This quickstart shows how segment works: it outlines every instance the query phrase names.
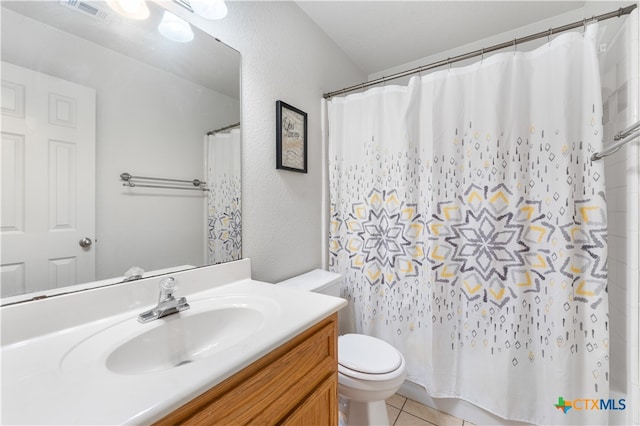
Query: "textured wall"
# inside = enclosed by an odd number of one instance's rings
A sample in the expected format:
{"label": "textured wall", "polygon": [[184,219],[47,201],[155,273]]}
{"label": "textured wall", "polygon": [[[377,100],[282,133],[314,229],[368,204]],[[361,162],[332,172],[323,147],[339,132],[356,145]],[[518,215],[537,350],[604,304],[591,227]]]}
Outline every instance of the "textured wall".
{"label": "textured wall", "polygon": [[[190,21],[241,52],[242,56],[242,135],[243,257],[252,258],[252,278],[269,282],[275,282],[321,266],[322,255],[322,200],[320,106],[323,93],[363,81],[366,77],[326,35],[292,2],[228,2],[229,15],[221,21],[206,21],[194,16],[188,17]],[[308,175],[275,169],[275,100],[281,100],[308,113]],[[187,18],[186,13],[175,9],[178,14]]]}

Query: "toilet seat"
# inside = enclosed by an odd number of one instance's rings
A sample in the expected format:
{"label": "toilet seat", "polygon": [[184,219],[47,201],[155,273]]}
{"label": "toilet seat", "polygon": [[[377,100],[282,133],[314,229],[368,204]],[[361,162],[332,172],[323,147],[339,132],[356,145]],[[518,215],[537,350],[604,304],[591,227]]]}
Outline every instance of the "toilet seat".
{"label": "toilet seat", "polygon": [[374,337],[360,334],[347,334],[338,337],[338,371],[342,374],[357,379],[371,381],[380,381],[391,380],[403,374],[405,361],[401,354],[394,347],[383,341]]}

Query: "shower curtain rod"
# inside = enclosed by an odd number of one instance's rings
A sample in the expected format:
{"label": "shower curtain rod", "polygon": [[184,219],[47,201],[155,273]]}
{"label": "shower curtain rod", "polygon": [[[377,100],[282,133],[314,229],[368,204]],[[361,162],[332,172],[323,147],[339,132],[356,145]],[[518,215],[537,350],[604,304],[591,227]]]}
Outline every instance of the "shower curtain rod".
{"label": "shower curtain rod", "polygon": [[549,37],[554,34],[581,27],[585,27],[588,22],[600,21],[629,14],[637,7],[637,3],[608,13],[594,16],[590,19],[586,19],[544,31],[520,38],[516,38],[511,41],[498,44],[492,46],[445,59],[415,68],[352,86],[335,91],[323,94],[323,98],[329,99],[336,95],[340,95],[362,89],[392,80],[451,64],[457,62],[486,54],[495,51],[509,47],[515,47],[519,44],[545,37]]}
{"label": "shower curtain rod", "polygon": [[238,122],[218,129],[207,132],[206,135],[210,136],[223,131],[235,128],[240,126],[240,124],[242,123]]}

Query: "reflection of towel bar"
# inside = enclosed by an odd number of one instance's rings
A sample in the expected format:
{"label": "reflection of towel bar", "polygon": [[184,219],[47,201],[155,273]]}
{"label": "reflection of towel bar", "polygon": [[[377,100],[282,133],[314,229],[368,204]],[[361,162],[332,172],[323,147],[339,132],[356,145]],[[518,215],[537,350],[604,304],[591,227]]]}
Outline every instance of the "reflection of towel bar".
{"label": "reflection of towel bar", "polygon": [[[165,178],[134,176],[126,172],[119,175],[121,179],[126,182],[121,185],[132,187],[160,188],[169,189],[199,190],[204,191],[210,191],[207,187],[207,183],[198,179],[189,180],[185,180]],[[158,181],[162,183],[174,183],[177,185],[174,186],[139,183],[134,182],[133,180],[154,181]],[[190,184],[193,186],[178,186],[181,184]]]}

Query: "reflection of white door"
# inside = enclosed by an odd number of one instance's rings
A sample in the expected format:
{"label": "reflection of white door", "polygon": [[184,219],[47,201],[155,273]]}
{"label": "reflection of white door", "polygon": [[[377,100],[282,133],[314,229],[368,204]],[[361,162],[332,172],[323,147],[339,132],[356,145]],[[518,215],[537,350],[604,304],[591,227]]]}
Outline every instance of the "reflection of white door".
{"label": "reflection of white door", "polygon": [[14,65],[2,61],[1,222],[1,293],[2,297],[60,287],[95,280],[95,249],[93,245],[82,248],[79,240],[86,238],[93,240],[95,235],[95,90]]}

